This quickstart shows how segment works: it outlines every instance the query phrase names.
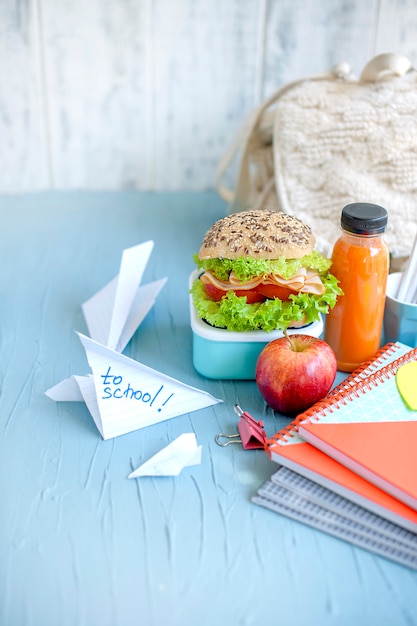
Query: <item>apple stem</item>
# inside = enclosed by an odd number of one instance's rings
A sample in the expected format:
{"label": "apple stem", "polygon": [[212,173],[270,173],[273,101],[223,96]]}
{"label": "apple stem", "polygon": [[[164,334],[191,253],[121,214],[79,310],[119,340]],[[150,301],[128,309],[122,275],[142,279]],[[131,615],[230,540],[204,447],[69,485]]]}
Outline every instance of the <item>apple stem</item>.
{"label": "apple stem", "polygon": [[294,342],[292,340],[290,336],[287,331],[287,329],[285,329],[284,328],[283,333],[285,337],[289,343],[291,347],[292,350],[295,350]]}

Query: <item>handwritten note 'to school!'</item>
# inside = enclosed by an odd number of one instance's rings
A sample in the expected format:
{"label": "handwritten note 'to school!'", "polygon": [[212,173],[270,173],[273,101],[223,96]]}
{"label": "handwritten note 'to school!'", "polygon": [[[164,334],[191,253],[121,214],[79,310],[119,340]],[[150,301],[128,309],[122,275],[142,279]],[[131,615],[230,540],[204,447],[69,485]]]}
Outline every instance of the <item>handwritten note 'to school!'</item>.
{"label": "handwritten note 'to school!'", "polygon": [[93,374],[86,376],[77,376],[65,380],[47,391],[46,395],[55,400],[84,400],[103,438],[109,439],[182,414],[204,408],[220,402],[208,393],[187,385],[107,347],[79,333],[78,334],[85,350]]}
{"label": "handwritten note 'to school!'", "polygon": [[[111,366],[109,365],[106,373],[100,375],[102,381],[103,387],[101,387],[102,394],[102,399],[124,400],[124,399],[142,402],[149,405],[149,407],[153,407],[159,396],[159,402],[154,406],[158,406],[158,412],[162,411],[162,409],[174,395],[173,391],[168,397],[164,399],[164,386],[162,383],[155,392],[156,385],[147,392],[147,385],[132,386],[130,381],[125,381],[125,376],[118,373],[114,374]],[[162,400],[162,405],[158,405]]]}

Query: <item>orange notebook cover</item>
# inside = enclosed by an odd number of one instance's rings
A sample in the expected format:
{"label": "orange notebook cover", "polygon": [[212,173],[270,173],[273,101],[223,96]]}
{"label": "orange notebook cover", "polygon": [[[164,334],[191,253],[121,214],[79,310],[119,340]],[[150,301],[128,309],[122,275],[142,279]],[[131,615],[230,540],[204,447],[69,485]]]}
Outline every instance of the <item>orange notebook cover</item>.
{"label": "orange notebook cover", "polygon": [[[266,448],[272,460],[304,476],[373,512],[413,532],[417,532],[417,511],[367,480],[315,447],[300,438],[298,431],[300,422],[307,417],[305,413],[298,417],[285,428],[268,440]],[[397,342],[387,344],[377,352],[373,359],[349,376],[328,395],[327,401],[332,402],[331,397],[335,398],[335,403],[340,402],[342,397],[349,396],[353,393],[353,388],[359,383],[404,355],[417,352],[409,347]],[[310,411],[317,407],[318,403]]]}
{"label": "orange notebook cover", "polygon": [[395,374],[404,363],[417,362],[417,347],[353,386],[317,403],[310,409],[299,416],[299,435],[307,441],[365,479],[417,511],[417,412],[409,408],[398,389]]}

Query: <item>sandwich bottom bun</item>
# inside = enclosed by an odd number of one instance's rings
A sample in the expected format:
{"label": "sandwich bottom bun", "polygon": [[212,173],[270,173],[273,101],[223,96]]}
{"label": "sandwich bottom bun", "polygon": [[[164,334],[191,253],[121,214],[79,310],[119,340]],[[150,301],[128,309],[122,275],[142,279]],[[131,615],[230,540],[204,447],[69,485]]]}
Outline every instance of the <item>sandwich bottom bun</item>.
{"label": "sandwich bottom bun", "polygon": [[305,327],[305,326],[309,324],[306,322],[305,315],[302,320],[290,322],[288,328],[293,329]]}

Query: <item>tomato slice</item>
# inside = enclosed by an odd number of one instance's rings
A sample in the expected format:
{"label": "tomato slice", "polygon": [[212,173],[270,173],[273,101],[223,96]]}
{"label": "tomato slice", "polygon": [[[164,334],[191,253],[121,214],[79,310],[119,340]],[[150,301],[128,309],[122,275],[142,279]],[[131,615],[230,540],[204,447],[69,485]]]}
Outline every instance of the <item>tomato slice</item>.
{"label": "tomato slice", "polygon": [[212,284],[210,283],[206,283],[208,284],[204,284],[204,288],[207,295],[212,299],[217,301],[221,299],[226,292],[216,287]]}
{"label": "tomato slice", "polygon": [[[291,294],[296,294],[297,292],[282,286],[269,284],[261,284],[254,288],[249,290],[235,290],[236,296],[246,296],[248,305],[258,302],[263,302],[268,299],[278,298],[283,301],[287,300]],[[209,282],[208,284],[204,284],[205,290],[208,296],[214,300],[219,301],[227,292],[218,288]]]}
{"label": "tomato slice", "polygon": [[[246,296],[248,304],[252,304],[258,302],[264,302],[266,298],[265,296],[257,292],[255,288],[250,290],[236,290],[235,292],[237,296]],[[214,300],[219,301],[227,292],[214,286],[213,284],[209,283],[204,285],[205,290],[208,296]]]}
{"label": "tomato slice", "polygon": [[283,301],[288,300],[291,294],[296,294],[297,292],[288,288],[282,286],[270,284],[261,284],[256,287],[257,292],[269,299],[278,298]]}
{"label": "tomato slice", "polygon": [[259,302],[264,302],[266,299],[265,295],[262,294],[257,291],[257,287],[253,289],[249,290],[239,290],[235,291],[236,295],[239,296],[245,296],[247,300],[247,304],[251,304]]}

